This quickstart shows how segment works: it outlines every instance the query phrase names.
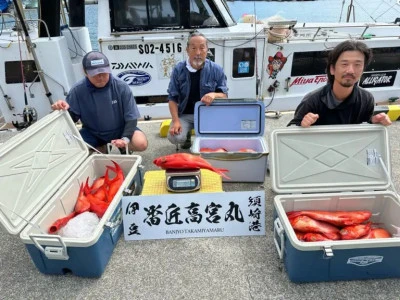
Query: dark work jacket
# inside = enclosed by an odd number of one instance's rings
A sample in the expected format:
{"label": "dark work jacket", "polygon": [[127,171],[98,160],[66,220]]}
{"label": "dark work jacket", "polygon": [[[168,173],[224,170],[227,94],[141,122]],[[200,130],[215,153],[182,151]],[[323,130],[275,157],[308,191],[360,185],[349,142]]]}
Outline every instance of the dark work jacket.
{"label": "dark work jacket", "polygon": [[355,85],[351,94],[340,104],[336,108],[330,109],[327,104],[328,102],[329,93],[332,87],[330,83],[320,88],[307,94],[297,108],[294,115],[294,119],[289,122],[288,126],[293,124],[300,125],[303,118],[309,112],[320,115],[318,119],[313,125],[325,125],[348,124],[359,124],[365,122],[369,123],[374,111],[374,99],[372,94],[359,86]]}

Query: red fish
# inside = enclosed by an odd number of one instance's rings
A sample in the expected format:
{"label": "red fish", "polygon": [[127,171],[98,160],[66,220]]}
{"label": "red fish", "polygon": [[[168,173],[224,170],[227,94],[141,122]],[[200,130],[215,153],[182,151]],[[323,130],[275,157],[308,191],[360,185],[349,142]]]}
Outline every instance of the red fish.
{"label": "red fish", "polygon": [[64,217],[59,219],[54,222],[50,227],[48,231],[49,234],[54,234],[57,232],[68,223],[69,220],[76,216],[77,213],[75,211]]}
{"label": "red fish", "polygon": [[163,169],[189,169],[202,168],[207,169],[216,173],[227,179],[231,179],[223,173],[229,170],[223,169],[215,168],[209,163],[198,155],[194,155],[186,153],[177,153],[157,158],[152,162]]}
{"label": "red fish", "polygon": [[224,148],[211,148],[203,147],[205,148],[200,148],[200,152],[229,152]]}
{"label": "red fish", "polygon": [[90,204],[90,211],[94,213],[100,218],[103,216],[109,205],[109,203],[100,200],[90,194],[90,195],[87,196],[87,198]]}
{"label": "red fish", "polygon": [[340,232],[341,238],[344,240],[358,239],[366,235],[368,235],[371,230],[371,224],[370,222],[366,224],[362,224],[347,226],[341,229]]}
{"label": "red fish", "polygon": [[369,233],[365,236],[360,239],[368,239],[385,238],[391,238],[392,236],[388,231],[382,228],[372,228]]}
{"label": "red fish", "polygon": [[303,240],[309,242],[323,241],[332,240],[328,238],[323,234],[319,233],[307,233],[303,235]]}
{"label": "red fish", "polygon": [[330,211],[308,210],[306,211],[295,211],[287,213],[288,217],[292,218],[300,215],[304,215],[317,220],[327,222],[334,225],[341,227],[346,226],[360,224],[366,221],[371,217],[372,213],[368,210],[354,211]]}
{"label": "red fish", "polygon": [[302,241],[305,239],[303,239],[305,234],[304,232],[300,232],[295,230],[295,233],[298,240]]}
{"label": "red fish", "polygon": [[289,220],[294,230],[309,233],[307,232],[322,233],[328,238],[332,240],[336,240],[340,239],[339,229],[331,224],[313,219],[307,216],[300,216],[302,215],[291,218],[290,216]]}
{"label": "red fish", "polygon": [[107,197],[111,202],[115,195],[118,191],[122,184],[124,180],[124,174],[122,169],[117,163],[113,161],[114,165],[114,167],[107,166],[108,169],[112,170],[116,174],[114,178],[110,180],[109,179],[106,172],[105,181],[105,182],[108,186],[108,190]]}
{"label": "red fish", "polygon": [[238,152],[253,153],[258,153],[254,150],[249,148],[242,148],[238,150]]}
{"label": "red fish", "polygon": [[75,205],[75,212],[78,214],[88,211],[90,208],[90,204],[85,195],[84,190],[83,183],[81,183],[80,189],[76,204]]}

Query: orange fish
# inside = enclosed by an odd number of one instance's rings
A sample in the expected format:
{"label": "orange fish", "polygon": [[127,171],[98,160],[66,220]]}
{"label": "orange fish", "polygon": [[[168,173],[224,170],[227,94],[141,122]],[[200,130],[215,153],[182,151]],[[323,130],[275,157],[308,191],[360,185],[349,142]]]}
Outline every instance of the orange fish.
{"label": "orange fish", "polygon": [[107,197],[111,202],[115,195],[118,191],[122,184],[124,180],[124,174],[122,169],[117,163],[113,161],[114,165],[114,167],[106,166],[108,167],[106,168],[111,170],[116,174],[114,178],[110,180],[108,176],[108,173],[106,173],[105,180],[105,184],[109,185],[108,186],[108,190]]}
{"label": "orange fish", "polygon": [[50,227],[48,231],[49,234],[54,234],[56,233],[63,227],[67,224],[69,220],[76,216],[77,213],[75,211],[65,217],[59,219],[54,222]]}
{"label": "orange fish", "polygon": [[223,173],[229,170],[223,169],[215,168],[209,163],[205,160],[199,156],[186,153],[178,153],[156,158],[153,163],[163,169],[191,169],[200,168],[207,169],[216,173],[227,179],[231,179]]}
{"label": "orange fish", "polygon": [[324,234],[318,233],[313,233],[312,232],[304,234],[303,239],[305,241],[310,242],[323,241],[327,241],[332,239],[327,238]]}
{"label": "orange fish", "polygon": [[369,233],[365,236],[360,239],[368,239],[385,238],[391,238],[392,236],[388,231],[382,228],[372,228]]}
{"label": "orange fish", "polygon": [[309,233],[307,232],[320,233],[324,234],[327,238],[332,240],[336,240],[340,239],[339,229],[331,224],[313,219],[307,216],[300,216],[292,217],[294,218],[289,217],[289,221],[292,226],[294,230]]}
{"label": "orange fish", "polygon": [[238,152],[253,153],[258,153],[254,150],[249,148],[242,148],[238,150]]}
{"label": "orange fish", "polygon": [[334,225],[341,227],[346,226],[360,224],[368,220],[372,216],[371,212],[367,210],[357,211],[330,211],[308,210],[298,211],[288,212],[287,215],[290,219],[300,215],[304,215],[316,220],[327,222]]}
{"label": "orange fish", "polygon": [[78,214],[88,211],[90,208],[90,204],[84,192],[84,187],[82,182],[80,188],[80,189],[76,204],[75,205],[75,212]]}
{"label": "orange fish", "polygon": [[371,224],[370,222],[366,224],[362,224],[347,226],[345,227],[340,230],[340,234],[343,240],[359,239],[360,238],[369,234],[371,230]]}
{"label": "orange fish", "polygon": [[206,148],[200,148],[200,152],[229,152],[224,148],[210,148],[204,147]]}

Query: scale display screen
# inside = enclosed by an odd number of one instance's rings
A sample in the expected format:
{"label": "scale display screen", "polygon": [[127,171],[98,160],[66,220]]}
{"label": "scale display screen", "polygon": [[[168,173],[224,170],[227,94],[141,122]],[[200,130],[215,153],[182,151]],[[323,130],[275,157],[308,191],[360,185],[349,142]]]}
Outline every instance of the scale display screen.
{"label": "scale display screen", "polygon": [[185,188],[190,187],[192,188],[196,186],[196,182],[194,178],[188,179],[179,178],[174,178],[172,181],[173,187],[176,188]]}
{"label": "scale display screen", "polygon": [[186,171],[181,170],[175,171],[177,170],[166,170],[166,180],[167,190],[174,192],[192,192],[200,189],[200,170],[184,170]]}

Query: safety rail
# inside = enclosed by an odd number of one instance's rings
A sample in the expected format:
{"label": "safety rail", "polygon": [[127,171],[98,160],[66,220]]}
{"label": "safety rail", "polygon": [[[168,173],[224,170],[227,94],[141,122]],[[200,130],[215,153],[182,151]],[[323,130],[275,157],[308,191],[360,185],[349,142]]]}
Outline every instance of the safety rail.
{"label": "safety rail", "polygon": [[[320,26],[307,26],[307,23],[302,23],[302,25],[296,24],[298,25],[290,29],[294,34],[288,36],[287,42],[294,41],[308,40],[309,41],[322,40],[329,41],[327,40],[342,39],[347,34],[349,38],[360,39],[383,38],[393,38],[400,39],[400,24],[392,23],[394,24],[378,24],[370,23],[366,24],[344,25],[336,24]],[[368,33],[366,32],[371,29],[385,30],[385,32],[393,33],[395,34],[383,35],[376,35],[376,33]],[[307,37],[303,37],[300,35],[306,31],[310,31]],[[398,29],[393,31],[389,29]],[[351,28],[351,32],[347,31]],[[339,30],[344,29],[343,32]],[[311,32],[316,31],[313,33]]]}
{"label": "safety rail", "polygon": [[[11,27],[12,31],[15,25],[16,28],[21,28],[20,23],[20,22],[17,18],[17,17],[10,13],[2,13],[0,14],[1,18],[0,27],[3,28],[3,25],[9,24],[13,24],[13,27]],[[33,24],[35,28],[37,27],[36,23],[41,23],[44,25],[47,35],[47,36],[50,40],[51,38],[48,27],[46,23],[46,22],[41,19],[25,19],[24,21],[30,25]],[[4,20],[4,16],[6,16],[10,17],[15,20],[6,21]],[[1,32],[0,30],[0,34],[1,36]]]}

